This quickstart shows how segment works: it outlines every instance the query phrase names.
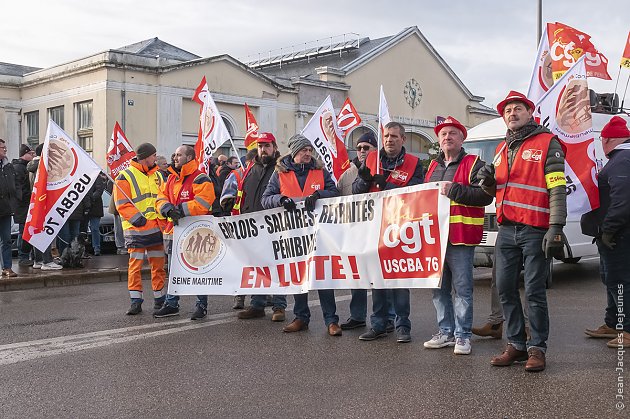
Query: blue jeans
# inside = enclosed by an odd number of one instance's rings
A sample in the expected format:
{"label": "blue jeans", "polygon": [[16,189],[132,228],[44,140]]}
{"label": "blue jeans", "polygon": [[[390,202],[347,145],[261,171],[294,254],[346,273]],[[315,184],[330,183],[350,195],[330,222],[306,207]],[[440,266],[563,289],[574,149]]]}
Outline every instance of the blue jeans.
{"label": "blue jeans", "polygon": [[[357,321],[365,321],[367,316],[367,289],[351,289],[350,314],[350,318]],[[389,289],[388,292],[388,319],[393,322],[394,322],[396,315],[393,303],[393,295]]]}
{"label": "blue jeans", "polygon": [[2,269],[10,269],[12,266],[12,253],[11,230],[11,222],[12,216],[0,216],[0,245],[2,261]]}
{"label": "blue jeans", "polygon": [[69,246],[73,239],[79,235],[80,230],[81,220],[68,220],[61,228],[58,234],[57,247],[60,255],[62,255],[64,249]]}
{"label": "blue jeans", "polygon": [[24,230],[25,224],[19,224],[19,232],[17,240],[18,256],[18,260],[29,260],[33,249],[33,246],[22,238]]}
{"label": "blue jeans", "polygon": [[124,241],[124,235],[122,227],[122,222],[119,215],[114,215],[114,232],[115,242],[117,249],[123,249],[125,248]]}
{"label": "blue jeans", "polygon": [[51,253],[52,243],[51,243],[46,250],[47,251],[42,252],[36,248],[34,247],[33,246],[34,254],[34,261],[38,263],[48,264],[49,263],[53,261],[53,259]]}
{"label": "blue jeans", "polygon": [[[330,325],[330,324],[339,322],[339,318],[336,314],[336,304],[334,296],[334,290],[330,289],[328,290],[318,290],[319,299],[323,314],[326,326]],[[310,310],[308,304],[308,293],[302,294],[295,294],[294,297],[295,302],[293,311],[296,318],[301,320],[307,324],[310,322]]]}
{"label": "blue jeans", "polygon": [[[495,249],[496,275],[496,283],[506,321],[506,335],[509,343],[518,350],[524,350],[534,347],[546,352],[549,330],[549,321],[546,290],[550,261],[545,258],[542,248],[542,240],[547,230],[525,225],[499,226]],[[530,325],[530,339],[528,342],[525,330],[525,320],[519,292],[519,285],[521,266],[521,260],[524,265],[524,277],[525,297]]]}
{"label": "blue jeans", "polygon": [[605,323],[610,327],[616,329],[620,332],[617,326],[622,313],[617,310],[621,308],[624,315],[622,325],[624,331],[630,333],[630,290],[630,274],[628,271],[628,260],[630,260],[630,231],[624,233],[616,238],[616,246],[612,250],[603,245],[600,240],[596,240],[600,255],[600,273],[602,280],[606,287],[607,299],[607,305],[605,315]]}
{"label": "blue jeans", "polygon": [[92,240],[92,246],[95,253],[100,253],[101,246],[100,223],[101,217],[89,217],[89,224],[91,232]]}
{"label": "blue jeans", "polygon": [[[472,334],[471,330],[473,319],[473,266],[474,246],[454,245],[448,242],[446,253],[441,288],[433,290],[433,301],[437,314],[438,327],[444,334],[453,335],[458,338],[469,339]],[[451,294],[453,288],[455,292],[454,303]]]}
{"label": "blue jeans", "polygon": [[411,330],[411,323],[409,318],[410,310],[410,294],[409,289],[374,289],[372,292],[373,308],[373,312],[371,316],[371,328],[377,332],[384,332],[387,325],[391,303],[393,301],[394,310],[396,315],[395,324],[396,329],[403,327]]}
{"label": "blue jeans", "polygon": [[[257,309],[265,309],[268,295],[251,295],[251,306]],[[287,305],[286,295],[273,295],[272,298],[273,305],[273,309],[286,309]]]}

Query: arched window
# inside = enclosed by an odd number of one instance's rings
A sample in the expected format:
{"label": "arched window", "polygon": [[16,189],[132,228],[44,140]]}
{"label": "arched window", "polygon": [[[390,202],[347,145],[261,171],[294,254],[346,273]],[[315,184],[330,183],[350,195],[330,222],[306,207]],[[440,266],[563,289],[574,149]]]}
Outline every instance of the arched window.
{"label": "arched window", "polygon": [[419,133],[413,132],[406,132],[406,141],[404,145],[407,152],[411,153],[420,158],[421,159],[427,159],[429,151],[434,141]]}

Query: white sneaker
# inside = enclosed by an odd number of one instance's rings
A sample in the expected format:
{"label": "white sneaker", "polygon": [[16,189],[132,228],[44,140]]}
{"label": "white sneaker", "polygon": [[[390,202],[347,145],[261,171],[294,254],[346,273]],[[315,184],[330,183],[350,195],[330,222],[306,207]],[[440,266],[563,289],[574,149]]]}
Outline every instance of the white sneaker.
{"label": "white sneaker", "polygon": [[42,267],[42,263],[38,262],[35,262],[32,267],[34,269],[41,269]]}
{"label": "white sneaker", "polygon": [[429,341],[424,342],[424,347],[431,349],[436,349],[455,345],[455,340],[454,336],[449,336],[445,334],[440,330],[437,334],[433,335]]}
{"label": "white sneaker", "polygon": [[41,268],[42,271],[47,270],[61,270],[63,267],[60,265],[54,262],[50,262],[42,265]]}
{"label": "white sneaker", "polygon": [[466,338],[457,338],[455,343],[454,354],[459,355],[467,355],[471,353],[471,346],[470,339]]}

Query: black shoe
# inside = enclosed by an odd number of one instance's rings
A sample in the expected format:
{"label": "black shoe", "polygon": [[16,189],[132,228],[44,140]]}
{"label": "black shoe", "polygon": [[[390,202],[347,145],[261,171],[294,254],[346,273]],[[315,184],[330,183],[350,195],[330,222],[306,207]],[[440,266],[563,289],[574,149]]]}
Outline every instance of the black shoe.
{"label": "black shoe", "polygon": [[400,327],[397,332],[397,342],[400,343],[407,343],[411,342],[411,338],[410,331],[408,328],[404,327]]}
{"label": "black shoe", "polygon": [[153,307],[155,311],[156,311],[162,308],[165,302],[165,300],[161,299],[163,300],[156,300],[154,301],[154,305]]}
{"label": "black shoe", "polygon": [[140,302],[132,302],[130,307],[128,311],[125,313],[128,315],[136,315],[141,313],[142,311],[142,306],[141,308],[142,303]]}
{"label": "black shoe", "polygon": [[386,331],[388,333],[394,332],[395,330],[395,324],[393,320],[389,320],[387,323],[385,332]]}
{"label": "black shoe", "polygon": [[207,309],[201,305],[197,305],[195,311],[191,317],[191,320],[199,320],[204,318],[207,314]]}
{"label": "black shoe", "polygon": [[173,307],[166,304],[164,304],[161,308],[153,313],[154,318],[161,318],[179,315],[179,308],[177,307]]}
{"label": "black shoe", "polygon": [[370,331],[364,333],[359,336],[359,340],[368,341],[370,341],[385,337],[387,336],[387,332],[383,331],[378,332],[373,329],[368,330]]}
{"label": "black shoe", "polygon": [[340,326],[342,330],[349,330],[363,327],[367,326],[365,321],[360,321],[349,318],[346,322],[341,324]]}

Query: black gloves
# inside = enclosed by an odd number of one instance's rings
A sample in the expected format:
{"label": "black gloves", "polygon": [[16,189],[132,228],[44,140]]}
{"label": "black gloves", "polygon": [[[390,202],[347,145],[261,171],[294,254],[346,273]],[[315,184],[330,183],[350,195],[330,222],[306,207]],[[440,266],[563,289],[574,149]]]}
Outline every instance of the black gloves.
{"label": "black gloves", "polygon": [[173,224],[174,225],[178,225],[178,223],[179,219],[183,218],[184,214],[179,209],[173,208],[174,209],[170,209],[167,213],[166,216],[172,220]]}
{"label": "black gloves", "polygon": [[292,211],[296,209],[296,204],[293,199],[289,198],[285,196],[282,196],[280,200],[281,205],[288,211]]}
{"label": "black gloves", "polygon": [[544,235],[542,243],[542,249],[544,253],[546,258],[553,257],[551,256],[562,257],[563,255],[563,249],[565,244],[566,238],[562,230],[564,226],[552,224]]}
{"label": "black gloves", "polygon": [[358,176],[363,180],[368,183],[372,182],[373,181],[373,177],[370,170],[367,166],[361,166],[358,171]]}
{"label": "black gloves", "polygon": [[304,203],[305,201],[305,207],[307,211],[312,212],[314,210],[316,201],[319,197],[319,195],[318,191],[315,191],[314,193],[306,197]]}
{"label": "black gloves", "polygon": [[139,218],[132,222],[130,221],[131,224],[135,227],[141,227],[147,224],[147,219],[143,216],[141,215]]}
{"label": "black gloves", "polygon": [[221,205],[222,209],[228,213],[230,213],[232,210],[235,203],[235,198],[225,198],[221,203]]}
{"label": "black gloves", "polygon": [[496,184],[495,175],[495,167],[491,164],[487,164],[478,171],[477,175],[477,179],[480,180],[480,184],[487,187],[491,187]]}
{"label": "black gloves", "polygon": [[601,237],[601,241],[603,245],[607,247],[608,249],[613,250],[616,245],[616,243],[614,240],[614,233],[604,232]]}
{"label": "black gloves", "polygon": [[382,174],[377,174],[373,176],[373,182],[376,187],[381,190],[384,190],[387,182],[386,180],[386,176]]}

